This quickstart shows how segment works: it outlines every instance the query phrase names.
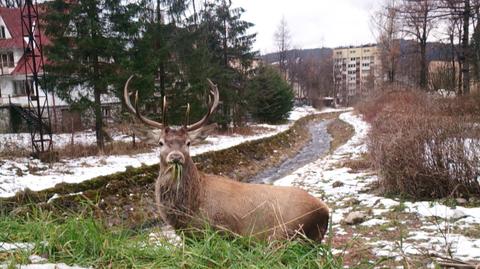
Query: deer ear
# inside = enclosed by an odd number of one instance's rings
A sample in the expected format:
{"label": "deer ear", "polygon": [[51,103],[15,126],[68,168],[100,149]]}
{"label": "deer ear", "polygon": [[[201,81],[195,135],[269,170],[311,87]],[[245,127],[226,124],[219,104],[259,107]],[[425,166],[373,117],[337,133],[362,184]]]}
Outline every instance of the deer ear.
{"label": "deer ear", "polygon": [[217,125],[215,123],[200,128],[194,131],[189,132],[188,134],[192,145],[198,144],[203,141],[216,129]]}
{"label": "deer ear", "polygon": [[149,145],[152,145],[157,146],[160,139],[162,132],[161,134],[162,131],[158,129],[151,130],[147,129],[142,129],[138,128],[134,130],[134,134],[139,137],[141,141]]}

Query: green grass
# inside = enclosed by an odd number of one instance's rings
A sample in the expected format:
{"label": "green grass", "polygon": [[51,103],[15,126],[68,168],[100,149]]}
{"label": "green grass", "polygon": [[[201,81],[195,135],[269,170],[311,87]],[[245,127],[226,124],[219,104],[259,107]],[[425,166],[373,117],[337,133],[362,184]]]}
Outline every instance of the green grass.
{"label": "green grass", "polygon": [[179,247],[164,241],[157,241],[153,242],[148,238],[151,231],[135,232],[127,229],[117,228],[109,228],[89,214],[85,215],[73,215],[58,217],[42,211],[36,211],[25,217],[14,217],[0,213],[0,242],[27,242],[36,244],[34,249],[7,253],[0,252],[0,264],[7,264],[12,265],[26,263],[28,255],[35,254],[47,257],[50,262],[60,262],[100,268],[257,268],[342,268],[341,259],[333,256],[326,246],[297,241],[260,242],[249,238],[223,236],[213,231],[205,231],[196,238],[182,236],[183,244]]}

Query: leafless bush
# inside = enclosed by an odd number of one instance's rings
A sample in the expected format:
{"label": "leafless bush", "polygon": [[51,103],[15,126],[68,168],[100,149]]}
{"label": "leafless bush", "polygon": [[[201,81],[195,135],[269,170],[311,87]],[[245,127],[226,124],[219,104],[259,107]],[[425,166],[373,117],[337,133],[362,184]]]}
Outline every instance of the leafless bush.
{"label": "leafless bush", "polygon": [[147,144],[141,142],[134,145],[130,142],[115,141],[110,143],[106,144],[104,151],[100,153],[96,145],[75,144],[56,149],[59,155],[60,159],[69,158],[77,158],[82,157],[95,156],[99,154],[112,155],[126,155],[143,153],[147,152],[151,152],[153,147]]}
{"label": "leafless bush", "polygon": [[365,104],[364,109],[371,117],[372,127],[369,139],[369,152],[376,168],[380,171],[381,179],[380,184],[386,192],[406,195],[417,198],[463,197],[480,196],[480,129],[477,116],[472,111],[456,114],[457,110],[450,111],[444,107],[457,107],[461,105],[462,99],[449,100],[435,100],[424,95],[411,92],[392,92],[378,98],[385,102],[378,105]]}

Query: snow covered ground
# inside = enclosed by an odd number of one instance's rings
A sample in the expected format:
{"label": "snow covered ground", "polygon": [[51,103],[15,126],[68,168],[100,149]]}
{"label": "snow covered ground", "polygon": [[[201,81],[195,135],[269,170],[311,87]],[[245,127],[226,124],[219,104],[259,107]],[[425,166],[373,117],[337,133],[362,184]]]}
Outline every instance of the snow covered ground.
{"label": "snow covered ground", "polygon": [[[275,182],[276,185],[290,186],[294,185],[305,189],[311,193],[325,200],[333,210],[333,237],[344,235],[351,236],[351,240],[357,237],[366,244],[374,255],[397,258],[403,255],[417,255],[434,252],[447,256],[448,251],[452,251],[454,256],[463,260],[480,260],[480,208],[466,208],[458,206],[454,209],[434,202],[401,202],[372,194],[369,187],[372,183],[377,181],[377,176],[372,172],[355,172],[342,166],[343,161],[357,159],[367,150],[365,140],[370,126],[359,117],[352,112],[340,114],[340,118],[355,127],[355,134],[346,144],[339,148],[332,154],[320,159],[301,168],[289,175]],[[346,216],[353,211],[363,211],[367,217],[365,222],[356,226],[349,226],[343,223]],[[381,228],[386,232],[405,229],[401,238],[392,238],[388,240],[384,238],[375,238],[367,233],[361,233],[370,227],[374,236],[381,237]],[[392,219],[397,211],[408,215],[409,222],[397,224],[398,220]],[[350,251],[355,252],[355,248]]]}
{"label": "snow covered ground", "polygon": [[[56,184],[61,182],[72,183],[76,183],[91,179],[95,177],[125,171],[126,167],[139,167],[142,165],[150,165],[158,163],[158,150],[153,150],[152,152],[133,155],[96,156],[73,159],[66,159],[54,164],[45,164],[33,158],[22,158],[0,159],[0,197],[9,197],[15,195],[15,193],[26,188],[37,191],[52,187]],[[294,121],[309,114],[320,113],[324,113],[342,110],[326,109],[320,111],[308,106],[297,107],[290,113],[290,123],[282,125],[260,125],[263,127],[268,127],[268,131],[264,133],[248,136],[235,135],[231,136],[227,136],[219,135],[208,137],[205,144],[192,147],[191,152],[192,156],[206,152],[219,150],[231,147],[244,142],[271,136],[288,129]],[[7,141],[22,146],[29,146],[29,138],[27,134],[21,134],[17,136],[10,134],[0,135],[0,141]],[[91,144],[95,143],[95,134],[91,132],[77,133],[75,141],[86,144]],[[56,135],[55,140],[56,145],[64,145],[70,143],[71,135],[68,134],[64,135]],[[128,139],[125,136],[117,135],[113,138],[117,140]],[[7,142],[0,144],[5,146]]]}

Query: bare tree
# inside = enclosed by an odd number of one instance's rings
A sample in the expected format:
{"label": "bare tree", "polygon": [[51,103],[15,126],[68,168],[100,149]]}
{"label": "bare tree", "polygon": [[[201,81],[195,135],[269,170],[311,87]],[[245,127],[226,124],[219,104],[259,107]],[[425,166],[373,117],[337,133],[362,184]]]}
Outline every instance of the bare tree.
{"label": "bare tree", "polygon": [[287,53],[290,48],[291,38],[287,23],[284,16],[280,22],[274,35],[274,41],[277,48],[279,67],[286,80],[287,77],[287,68],[288,58]]}
{"label": "bare tree", "polygon": [[[459,47],[457,51],[457,56],[459,64],[459,88],[458,92],[461,94],[468,94],[470,91],[470,58],[473,56],[471,52],[472,49],[470,45],[470,27],[475,18],[475,10],[478,10],[478,0],[442,0],[441,3],[440,8],[442,12],[441,16],[456,26]],[[450,40],[453,41],[453,35]],[[474,30],[475,28],[475,22],[474,24]]]}
{"label": "bare tree", "polygon": [[419,66],[420,64],[419,73],[419,86],[424,89],[426,89],[428,80],[428,65],[426,53],[427,42],[431,32],[434,29],[435,25],[439,18],[437,13],[438,9],[436,0],[403,0],[399,9],[398,9],[403,28],[404,33],[415,38],[419,45],[420,57]]}
{"label": "bare tree", "polygon": [[399,5],[398,0],[387,0],[385,4],[372,16],[372,22],[377,39],[381,62],[381,69],[382,77],[386,77],[388,82],[392,83],[395,82],[397,66],[400,55],[400,49],[401,27],[399,19],[400,16],[398,7]]}

